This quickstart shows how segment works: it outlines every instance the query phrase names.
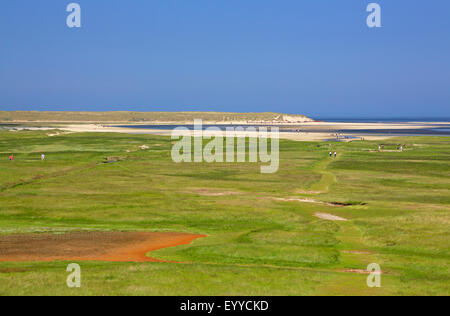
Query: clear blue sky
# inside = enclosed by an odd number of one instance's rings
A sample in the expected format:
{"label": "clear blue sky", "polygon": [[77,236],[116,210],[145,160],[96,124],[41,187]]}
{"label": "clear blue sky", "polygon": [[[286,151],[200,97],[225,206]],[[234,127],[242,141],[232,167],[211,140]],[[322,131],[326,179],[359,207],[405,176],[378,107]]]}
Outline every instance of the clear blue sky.
{"label": "clear blue sky", "polygon": [[[366,25],[366,5],[373,1],[357,0],[76,0],[13,0],[0,3],[0,110],[116,110],[167,111],[191,110],[212,111],[271,111],[306,114],[315,117],[450,117],[450,0],[376,0],[382,7],[382,29],[369,29]],[[66,5],[77,1],[82,7],[82,29],[69,29],[66,25]]]}

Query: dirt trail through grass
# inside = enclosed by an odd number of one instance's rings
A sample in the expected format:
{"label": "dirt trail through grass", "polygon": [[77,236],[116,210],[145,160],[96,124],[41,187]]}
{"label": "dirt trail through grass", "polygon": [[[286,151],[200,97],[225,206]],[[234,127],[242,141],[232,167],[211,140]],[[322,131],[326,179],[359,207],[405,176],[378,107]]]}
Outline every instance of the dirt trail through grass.
{"label": "dirt trail through grass", "polygon": [[333,161],[340,158],[333,159],[328,157],[327,157],[314,166],[313,171],[322,174],[322,176],[321,180],[310,187],[310,191],[323,193],[327,193],[329,190],[331,185],[332,185],[337,182],[336,179],[335,175],[328,171],[327,170],[328,165]]}
{"label": "dirt trail through grass", "polygon": [[366,270],[369,264],[374,263],[381,264],[377,255],[366,249],[362,234],[359,229],[355,226],[353,222],[349,221],[347,222],[339,222],[340,230],[337,236],[341,243],[339,247],[340,255],[340,267],[336,272],[336,276],[332,281],[325,284],[318,289],[318,294],[335,295],[355,295],[355,293],[366,296],[377,295],[389,295],[389,287],[384,285],[383,281],[386,277],[385,273],[381,275],[381,288],[372,288],[368,287],[367,282],[368,274]]}
{"label": "dirt trail through grass", "polygon": [[32,184],[38,181],[46,180],[63,176],[67,175],[74,172],[84,171],[89,169],[94,168],[99,164],[95,163],[90,163],[90,164],[78,167],[73,167],[67,168],[63,170],[40,176],[34,176],[33,178],[13,183],[7,183],[1,187],[0,188],[0,192],[4,192],[8,190],[27,185]]}
{"label": "dirt trail through grass", "polygon": [[[359,230],[351,220],[347,221],[336,221],[340,228],[340,232],[335,236],[342,242],[339,247],[340,255],[340,268],[337,269],[335,278],[331,282],[324,285],[318,289],[319,293],[325,293],[335,295],[353,295],[358,292],[361,295],[382,295],[386,293],[384,288],[369,288],[367,285],[367,274],[355,273],[351,271],[359,271],[364,272],[369,264],[374,263],[380,263],[376,255],[366,249],[362,233]],[[336,176],[331,172],[327,170],[330,163],[339,159],[343,154],[334,159],[327,157],[314,166],[313,170],[323,175],[321,180],[310,187],[310,192],[328,193],[332,185],[337,182]]]}

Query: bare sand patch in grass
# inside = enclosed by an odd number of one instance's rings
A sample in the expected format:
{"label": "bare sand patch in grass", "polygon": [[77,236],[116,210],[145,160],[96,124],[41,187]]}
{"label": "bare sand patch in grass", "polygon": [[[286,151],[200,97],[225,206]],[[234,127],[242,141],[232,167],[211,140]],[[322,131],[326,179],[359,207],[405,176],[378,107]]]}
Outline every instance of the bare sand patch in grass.
{"label": "bare sand patch in grass", "polygon": [[222,196],[237,195],[241,194],[239,192],[229,191],[215,191],[207,189],[197,189],[199,190],[194,190],[188,193],[192,193],[197,194],[203,196]]}
{"label": "bare sand patch in grass", "polygon": [[341,217],[326,213],[316,213],[313,215],[321,219],[333,221],[349,221],[346,219]]}
{"label": "bare sand patch in grass", "polygon": [[325,204],[324,202],[313,200],[315,199],[303,198],[273,198],[278,201],[293,202],[311,203],[320,204]]}
{"label": "bare sand patch in grass", "polygon": [[320,191],[308,190],[298,190],[294,193],[301,194],[307,194],[314,195],[326,193],[324,191]]}
{"label": "bare sand patch in grass", "polygon": [[[274,200],[288,202],[294,202],[309,203],[320,204],[330,206],[341,207],[355,205],[355,204],[350,203],[334,202],[330,202],[318,201],[313,199],[307,198],[274,198]],[[365,203],[361,203],[360,205],[365,205]]]}

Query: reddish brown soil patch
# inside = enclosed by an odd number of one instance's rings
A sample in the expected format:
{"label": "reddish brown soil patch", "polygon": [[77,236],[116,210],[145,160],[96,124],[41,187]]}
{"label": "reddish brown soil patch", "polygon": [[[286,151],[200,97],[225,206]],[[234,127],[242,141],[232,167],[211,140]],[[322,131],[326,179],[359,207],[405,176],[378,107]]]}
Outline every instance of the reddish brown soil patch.
{"label": "reddish brown soil patch", "polygon": [[120,232],[75,232],[77,233],[57,234],[28,234],[0,236],[0,261],[15,261],[19,262],[36,261],[53,261],[57,260],[66,261],[102,261],[125,262],[162,262],[164,261],[145,256],[149,252],[164,248],[190,244],[193,240],[207,236],[182,233]]}

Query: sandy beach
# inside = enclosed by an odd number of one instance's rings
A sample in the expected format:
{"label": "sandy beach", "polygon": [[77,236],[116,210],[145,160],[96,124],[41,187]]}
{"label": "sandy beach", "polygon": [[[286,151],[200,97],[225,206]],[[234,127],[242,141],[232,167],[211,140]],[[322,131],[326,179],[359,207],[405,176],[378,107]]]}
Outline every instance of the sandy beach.
{"label": "sandy beach", "polygon": [[[372,140],[381,140],[396,137],[403,130],[426,130],[434,128],[448,128],[450,122],[423,122],[367,123],[343,122],[302,122],[304,123],[276,124],[280,129],[280,138],[298,141],[314,141],[335,140],[339,134],[339,141]],[[171,136],[173,131],[166,126],[188,125],[192,125],[193,122],[187,122],[169,123],[153,122],[131,123],[127,122],[107,123],[102,124],[96,123],[30,122],[13,122],[20,125],[11,128],[10,131],[31,130],[59,130],[60,132],[49,133],[48,136],[56,136],[62,133],[81,133],[85,132],[108,133],[142,134],[166,136]],[[203,125],[244,127],[255,126],[258,124],[239,121],[227,122],[222,122],[204,121]],[[205,131],[203,131],[203,136],[225,136],[225,131]],[[237,137],[258,135],[251,131],[249,132],[235,132]],[[181,135],[193,136],[193,131],[186,131]],[[384,131],[396,131],[399,133],[384,133]],[[264,124],[265,127],[275,126],[275,124]],[[145,128],[145,126],[153,126],[150,128]]]}
{"label": "sandy beach", "polygon": [[[336,138],[335,131],[348,130],[401,130],[416,129],[416,130],[433,128],[442,125],[450,126],[449,122],[437,123],[424,122],[398,123],[353,123],[331,122],[308,122],[300,124],[283,125],[279,128],[283,129],[285,128],[298,130],[298,132],[280,132],[280,138],[298,141],[321,141]],[[68,132],[84,132],[115,133],[141,134],[170,136],[172,131],[165,128],[158,129],[154,127],[150,129],[139,127],[143,125],[153,125],[148,123],[146,124],[125,124],[130,127],[124,127],[111,125],[91,124],[71,124],[59,126],[58,129]],[[392,135],[367,135],[347,134],[344,132],[339,134],[342,141],[347,141],[358,140],[362,138],[366,140],[380,140],[395,137]],[[225,136],[225,132],[202,131],[205,136]],[[236,132],[236,136],[252,135],[252,132]],[[204,125],[230,125],[221,123],[205,122]],[[238,124],[234,122],[235,126],[248,126],[252,124]],[[187,131],[182,135],[193,135],[193,131]],[[348,136],[352,137],[349,140],[344,138]],[[136,128],[131,127],[136,125]]]}

